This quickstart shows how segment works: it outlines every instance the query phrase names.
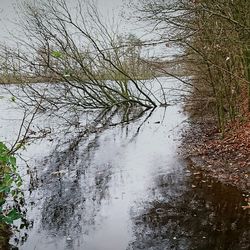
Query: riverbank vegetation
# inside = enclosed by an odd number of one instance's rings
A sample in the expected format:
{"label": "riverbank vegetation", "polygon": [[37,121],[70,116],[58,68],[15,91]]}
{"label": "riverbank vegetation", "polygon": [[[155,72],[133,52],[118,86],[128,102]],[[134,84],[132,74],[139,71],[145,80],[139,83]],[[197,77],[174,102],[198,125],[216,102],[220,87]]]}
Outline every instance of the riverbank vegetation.
{"label": "riverbank vegetation", "polygon": [[[22,184],[22,180],[17,170],[16,162],[16,158],[12,155],[4,143],[0,142],[0,249],[8,249],[9,242],[9,238],[11,234],[10,228],[13,224],[14,221],[22,218],[24,222],[25,221],[24,217],[26,212],[20,207],[24,205],[23,193],[20,188]],[[21,229],[25,225],[21,223]]]}
{"label": "riverbank vegetation", "polygon": [[140,14],[139,19],[148,22],[156,33],[160,35],[154,39],[166,43],[167,46],[176,45],[183,49],[179,59],[183,69],[191,78],[188,87],[191,94],[186,97],[186,109],[191,113],[192,121],[191,130],[187,131],[188,135],[184,135],[184,150],[189,159],[192,159],[192,164],[206,170],[209,175],[224,182],[237,186],[241,190],[249,190],[249,166],[250,153],[249,149],[250,133],[249,125],[250,121],[250,14],[250,0],[236,0],[232,1],[224,0],[177,0],[169,1],[145,0],[135,5]]}
{"label": "riverbank vegetation", "polygon": [[151,23],[161,36],[157,39],[162,39],[167,45],[172,44],[177,45],[182,48],[182,64],[186,71],[192,78],[192,95],[188,98],[194,109],[199,109],[204,113],[204,109],[211,111],[216,115],[219,129],[224,133],[228,122],[233,122],[237,119],[247,119],[247,114],[250,110],[250,14],[248,10],[250,9],[250,2],[246,0],[239,0],[233,1],[221,0],[217,1],[209,0],[185,1],[181,0],[171,1],[145,1],[140,2],[136,7],[144,15],[139,19]]}

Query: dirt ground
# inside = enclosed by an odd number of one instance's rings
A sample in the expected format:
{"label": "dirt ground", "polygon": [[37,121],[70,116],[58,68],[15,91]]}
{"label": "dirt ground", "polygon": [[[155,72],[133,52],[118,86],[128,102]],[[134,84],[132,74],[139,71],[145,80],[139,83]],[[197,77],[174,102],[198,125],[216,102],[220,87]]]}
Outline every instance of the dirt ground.
{"label": "dirt ground", "polygon": [[190,120],[190,126],[183,132],[183,142],[181,148],[181,153],[189,163],[189,167],[194,171],[202,171],[202,174],[212,178],[225,184],[234,186],[246,194],[247,198],[250,193],[250,118],[243,122],[236,122],[227,127],[224,138],[222,138],[222,134],[217,130],[215,121],[211,118],[207,117],[206,118],[202,118]]}

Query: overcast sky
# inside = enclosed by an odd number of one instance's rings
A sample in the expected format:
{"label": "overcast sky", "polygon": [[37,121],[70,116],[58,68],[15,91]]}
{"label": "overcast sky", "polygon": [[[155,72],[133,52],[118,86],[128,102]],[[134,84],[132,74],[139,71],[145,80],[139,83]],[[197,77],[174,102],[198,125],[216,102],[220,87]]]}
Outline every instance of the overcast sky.
{"label": "overcast sky", "polygon": [[[17,28],[14,23],[18,22],[17,21],[17,17],[15,9],[17,9],[17,3],[19,3],[26,0],[0,0],[0,42],[7,41],[8,33],[10,32],[15,33],[16,28]],[[123,0],[98,0],[98,7],[101,12],[102,12],[104,16],[114,13],[118,14],[121,10]],[[72,4],[77,3],[78,0],[66,0],[67,3]]]}
{"label": "overcast sky", "polygon": [[[12,44],[13,38],[9,37],[9,32],[22,37],[22,33],[17,33],[18,27],[13,23],[17,23],[17,13],[16,15],[17,3],[19,3],[26,0],[0,0],[0,43]],[[123,3],[127,0],[97,0],[98,4],[98,9],[106,19],[109,16],[115,15],[115,20],[119,21],[121,19],[119,14],[124,11],[123,7],[124,7]],[[133,21],[133,22],[127,23],[129,22],[123,23],[119,27],[120,32],[132,33],[137,35],[140,39],[145,39],[145,30],[138,30],[138,24]],[[176,53],[176,49],[171,48],[167,48],[163,45],[161,45],[165,48],[158,47],[150,50],[152,54],[160,54],[156,56],[164,56],[163,52],[165,52],[168,56]],[[71,6],[76,4],[78,0],[64,0]],[[154,39],[155,37],[154,33],[151,30],[150,33],[147,33],[146,38],[150,38]]]}

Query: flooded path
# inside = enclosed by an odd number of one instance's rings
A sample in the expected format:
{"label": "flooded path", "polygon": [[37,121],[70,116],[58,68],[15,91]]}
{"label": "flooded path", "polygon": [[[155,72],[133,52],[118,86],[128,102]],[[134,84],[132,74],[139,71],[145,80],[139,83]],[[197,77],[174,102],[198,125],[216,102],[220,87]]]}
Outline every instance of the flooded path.
{"label": "flooded path", "polygon": [[[190,172],[178,152],[182,127],[187,126],[186,117],[182,112],[179,103],[165,108],[158,108],[152,112],[148,111],[139,118],[129,123],[106,125],[101,122],[87,128],[92,132],[86,134],[83,126],[86,120],[94,121],[93,116],[84,114],[75,128],[62,129],[61,120],[50,120],[54,127],[49,132],[45,139],[39,140],[27,147],[23,154],[29,165],[20,162],[20,166],[25,185],[25,194],[28,220],[31,222],[23,241],[17,241],[18,235],[11,239],[11,243],[22,250],[61,250],[66,249],[83,250],[117,250],[148,249],[152,250],[179,249],[187,250],[192,249],[249,249],[249,214],[241,208],[245,199],[237,190],[215,183],[211,180],[203,179],[200,174]],[[118,119],[116,114],[108,117],[114,121]],[[42,117],[35,122],[46,123]]]}
{"label": "flooded path", "polygon": [[37,178],[42,181],[42,185],[36,190],[32,194],[34,204],[41,203],[41,207],[34,206],[32,213],[36,216],[41,215],[41,219],[37,229],[33,228],[34,234],[30,234],[28,239],[21,249],[64,249],[66,242],[70,249],[126,249],[134,236],[133,228],[134,224],[133,218],[144,209],[146,205],[155,200],[164,202],[164,197],[158,192],[157,187],[158,178],[164,178],[168,173],[181,171],[182,167],[176,154],[178,133],[177,127],[184,118],[181,113],[176,112],[178,108],[174,106],[167,109],[159,109],[153,112],[150,118],[143,124],[145,117],[131,124],[109,128],[103,132],[94,134],[89,138],[77,141],[78,137],[69,139],[71,143],[63,142],[49,156],[44,159],[42,173]]}

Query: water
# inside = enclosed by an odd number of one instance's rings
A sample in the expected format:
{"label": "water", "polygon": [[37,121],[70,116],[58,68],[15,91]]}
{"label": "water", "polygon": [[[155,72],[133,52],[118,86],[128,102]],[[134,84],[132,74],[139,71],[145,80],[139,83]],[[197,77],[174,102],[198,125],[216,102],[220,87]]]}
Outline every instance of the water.
{"label": "water", "polygon": [[[101,115],[92,112],[79,114],[79,125],[69,127],[56,117],[45,119],[48,114],[42,112],[34,122],[32,129],[39,136],[39,129],[45,128],[50,131],[45,138],[34,140],[21,155],[27,162],[19,161],[19,166],[23,177],[27,211],[27,219],[31,222],[29,230],[22,230],[20,235],[28,234],[21,242],[18,232],[11,238],[11,243],[22,250],[61,250],[66,249],[83,250],[103,250],[148,249],[152,250],[175,249],[249,249],[249,215],[247,210],[243,210],[244,198],[241,193],[234,189],[205,178],[200,174],[190,172],[186,164],[178,153],[182,130],[187,124],[187,118],[182,112],[181,104],[174,104],[168,107],[145,112],[141,117],[130,122],[118,124],[122,111],[103,114],[101,121],[95,118]],[[12,108],[15,106],[6,92],[2,91],[1,108],[1,129],[4,133],[4,138],[9,140],[16,133],[18,121],[22,119],[21,110]],[[135,116],[136,110],[130,110],[130,117]],[[16,119],[15,124],[10,121]],[[88,132],[85,131],[88,123]]]}

